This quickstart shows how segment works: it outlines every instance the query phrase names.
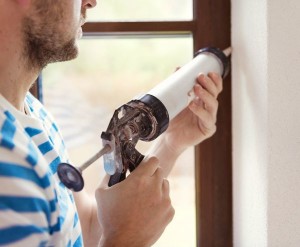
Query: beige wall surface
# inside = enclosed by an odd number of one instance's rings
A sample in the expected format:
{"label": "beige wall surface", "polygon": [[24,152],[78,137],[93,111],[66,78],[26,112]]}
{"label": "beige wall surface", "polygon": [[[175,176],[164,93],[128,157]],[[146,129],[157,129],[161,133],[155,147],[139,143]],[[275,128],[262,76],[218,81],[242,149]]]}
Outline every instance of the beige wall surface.
{"label": "beige wall surface", "polygon": [[300,246],[300,84],[300,0],[256,0],[252,1],[244,0],[232,0],[232,40],[233,54],[232,59],[233,103],[233,176],[234,220],[234,246],[252,246],[261,247],[268,246],[272,247],[283,246]]}

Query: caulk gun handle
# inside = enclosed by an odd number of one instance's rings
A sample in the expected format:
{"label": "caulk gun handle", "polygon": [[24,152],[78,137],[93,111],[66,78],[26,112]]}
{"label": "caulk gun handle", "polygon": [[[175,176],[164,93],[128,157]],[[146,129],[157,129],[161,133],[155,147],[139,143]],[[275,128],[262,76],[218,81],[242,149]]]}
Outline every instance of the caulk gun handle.
{"label": "caulk gun handle", "polygon": [[109,181],[108,186],[110,187],[126,179],[126,174],[128,170],[131,172],[137,168],[144,158],[145,156],[138,152],[132,144],[133,143],[128,143],[122,147],[125,149],[122,151],[123,155],[122,159],[124,168],[122,172],[116,172],[115,174],[111,175]]}

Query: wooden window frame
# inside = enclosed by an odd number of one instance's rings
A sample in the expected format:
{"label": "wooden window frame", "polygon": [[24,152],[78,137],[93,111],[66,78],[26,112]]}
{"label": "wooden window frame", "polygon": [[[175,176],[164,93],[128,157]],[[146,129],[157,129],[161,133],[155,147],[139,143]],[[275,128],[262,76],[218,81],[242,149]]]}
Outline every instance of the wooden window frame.
{"label": "wooden window frame", "polygon": [[[212,138],[210,138],[199,145],[195,149],[195,160],[196,166],[195,170],[196,190],[196,217],[197,247],[212,247],[216,246],[229,247],[233,246],[232,205],[232,147],[231,124],[231,80],[230,75],[224,81],[224,86],[223,91],[219,98],[219,106],[217,126],[217,131]],[[207,46],[213,46],[224,49],[230,46],[230,0],[193,0],[193,20],[189,21],[165,21],[141,22],[137,21],[133,22],[94,22],[86,23],[83,28],[84,34],[88,36],[99,35],[150,35],[179,35],[188,34],[193,36],[194,47],[194,51]],[[41,97],[41,80],[32,87],[31,92],[35,95]]]}

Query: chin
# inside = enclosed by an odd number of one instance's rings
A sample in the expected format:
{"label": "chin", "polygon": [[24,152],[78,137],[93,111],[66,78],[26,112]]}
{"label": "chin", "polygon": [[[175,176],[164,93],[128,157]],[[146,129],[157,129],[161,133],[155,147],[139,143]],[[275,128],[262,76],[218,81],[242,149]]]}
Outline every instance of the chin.
{"label": "chin", "polygon": [[79,47],[77,41],[77,39],[72,39],[71,41],[67,43],[63,48],[62,46],[61,55],[61,60],[59,61],[66,61],[75,59],[78,55],[79,51]]}
{"label": "chin", "polygon": [[79,48],[76,39],[73,39],[58,49],[52,50],[48,55],[44,53],[44,64],[48,64],[52,63],[69,61],[74,59],[77,58],[79,52]]}

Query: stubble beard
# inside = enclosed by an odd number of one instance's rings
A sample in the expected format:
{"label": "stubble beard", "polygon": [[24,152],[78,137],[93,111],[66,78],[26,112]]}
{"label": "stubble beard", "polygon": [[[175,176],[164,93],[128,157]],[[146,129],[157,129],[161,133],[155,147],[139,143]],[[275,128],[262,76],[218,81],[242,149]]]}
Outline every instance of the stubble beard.
{"label": "stubble beard", "polygon": [[[47,21],[48,18],[43,17],[32,19],[34,18],[27,17],[24,21],[24,26],[23,24],[24,32],[23,30],[24,38],[24,51],[23,55],[27,61],[28,69],[34,69],[41,70],[51,63],[66,61],[71,60],[77,57],[78,53],[78,48],[76,44],[76,37],[66,39],[65,34],[68,30],[58,32],[57,27],[59,24],[52,19]],[[54,18],[59,22],[60,18]]]}

